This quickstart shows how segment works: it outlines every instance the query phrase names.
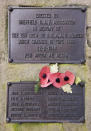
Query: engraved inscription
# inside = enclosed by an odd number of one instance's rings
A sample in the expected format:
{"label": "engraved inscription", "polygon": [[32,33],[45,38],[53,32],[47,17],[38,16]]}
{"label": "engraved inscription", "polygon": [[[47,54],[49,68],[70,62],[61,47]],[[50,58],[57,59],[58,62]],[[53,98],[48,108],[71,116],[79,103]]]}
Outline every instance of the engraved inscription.
{"label": "engraved inscription", "polygon": [[[51,86],[48,88],[40,89],[38,93],[36,93],[34,92],[34,88],[35,82],[29,83],[30,82],[26,83],[22,82],[23,83],[13,83],[9,86],[8,87],[7,111],[7,118],[10,118],[11,121],[9,122],[41,122],[61,122],[65,121],[64,122],[68,121],[71,122],[83,122],[84,120],[84,87],[80,87],[80,84],[77,88],[75,84],[72,89],[73,89],[72,94],[70,94],[64,93],[60,88],[60,90],[52,86]],[[80,118],[83,117],[83,118],[81,121]]]}
{"label": "engraved inscription", "polygon": [[11,62],[47,62],[72,63],[80,63],[84,61],[84,53],[85,33],[85,12],[83,13],[79,7],[78,9],[72,8],[68,8],[70,9],[64,8],[37,8],[14,8],[14,9],[13,13],[9,11],[9,32],[10,30],[9,39],[9,47],[10,45],[9,52],[9,59],[10,59],[14,60]]}

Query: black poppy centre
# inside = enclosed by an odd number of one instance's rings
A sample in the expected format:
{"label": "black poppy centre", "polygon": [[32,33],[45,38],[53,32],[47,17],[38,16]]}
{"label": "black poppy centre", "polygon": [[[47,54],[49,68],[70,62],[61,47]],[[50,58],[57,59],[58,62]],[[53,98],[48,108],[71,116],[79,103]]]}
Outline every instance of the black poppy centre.
{"label": "black poppy centre", "polygon": [[68,81],[69,79],[68,75],[67,77],[66,75],[64,78],[64,81]]}
{"label": "black poppy centre", "polygon": [[60,79],[58,77],[56,80],[57,83],[60,83]]}
{"label": "black poppy centre", "polygon": [[45,75],[44,73],[42,77],[45,79],[47,77],[46,73]]}

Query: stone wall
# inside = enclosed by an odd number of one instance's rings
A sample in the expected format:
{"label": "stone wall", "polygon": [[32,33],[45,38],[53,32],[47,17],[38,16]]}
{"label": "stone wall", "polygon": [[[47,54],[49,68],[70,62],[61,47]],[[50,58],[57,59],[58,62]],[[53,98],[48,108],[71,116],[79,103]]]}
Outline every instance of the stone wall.
{"label": "stone wall", "polygon": [[[91,83],[91,37],[91,0],[0,0],[0,131],[90,131],[91,129]],[[85,46],[86,44],[86,64],[84,65],[79,65],[63,64],[59,64],[59,68],[61,72],[63,72],[68,69],[73,72],[83,80],[87,81],[86,82],[85,101],[85,115],[86,121],[84,124],[66,123],[60,124],[62,123],[50,123],[46,124],[42,123],[37,123],[17,124],[7,124],[6,121],[6,96],[7,86],[6,86],[8,81],[19,81],[21,80],[28,81],[36,80],[38,76],[38,74],[40,70],[44,65],[45,64],[9,64],[8,61],[8,14],[8,7],[9,5],[20,6],[36,6],[53,7],[58,6],[56,7],[67,6],[65,5],[69,6],[73,5],[74,6],[86,6],[87,8],[87,33],[86,31],[87,40]]]}

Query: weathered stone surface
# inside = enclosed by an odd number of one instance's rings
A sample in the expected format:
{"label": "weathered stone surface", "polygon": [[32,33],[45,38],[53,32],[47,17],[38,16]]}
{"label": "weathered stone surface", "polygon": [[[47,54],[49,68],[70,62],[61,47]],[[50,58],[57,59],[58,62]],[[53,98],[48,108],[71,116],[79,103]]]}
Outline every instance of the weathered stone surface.
{"label": "weathered stone surface", "polygon": [[67,124],[63,124],[63,129],[66,131],[88,131],[85,124],[71,124],[71,126],[68,122]]}
{"label": "weathered stone surface", "polygon": [[75,4],[73,5],[91,5],[91,1],[89,0],[83,0],[85,1],[81,0],[67,0],[67,4],[71,5]]}
{"label": "weathered stone surface", "polygon": [[[28,81],[37,80],[38,74],[40,70],[45,64],[8,64],[8,50],[7,27],[7,11],[8,5],[13,5],[18,6],[16,5],[33,6],[50,6],[55,7],[53,6],[72,5],[77,5],[82,6],[80,5],[85,5],[89,6],[88,10],[87,11],[87,22],[88,26],[91,26],[91,0],[60,0],[62,1],[56,0],[11,0],[0,0],[0,131],[30,131],[28,130],[33,131],[90,131],[91,129],[91,47],[90,49],[91,41],[91,29],[89,29],[87,33],[89,42],[87,46],[86,44],[86,54],[87,58],[86,65],[78,65],[64,64],[60,64],[59,66],[59,70],[62,72],[66,72],[64,71],[68,70],[72,71],[75,75],[79,76],[82,80],[86,81],[86,95],[85,99],[86,103],[85,106],[86,110],[85,117],[86,115],[86,120],[85,124],[78,124],[66,123],[62,124],[58,123],[48,123],[50,124],[44,123],[38,123],[16,124],[7,124],[5,118],[6,120],[6,89],[7,91],[6,85],[8,81],[20,81],[20,80],[24,81]],[[89,59],[88,57],[89,55]]]}
{"label": "weathered stone surface", "polygon": [[[91,13],[91,7],[89,7],[87,11],[87,26],[91,27],[91,15],[90,17]],[[91,5],[91,4],[90,3],[90,5]]]}
{"label": "weathered stone surface", "polygon": [[[20,65],[16,64],[15,65],[13,64],[9,64],[3,63],[5,64],[1,64],[2,70],[2,84],[7,83],[9,81],[31,81],[29,80],[33,81],[37,81],[38,76],[40,69],[46,64],[18,64]],[[4,72],[6,73],[3,73]]]}
{"label": "weathered stone surface", "polygon": [[26,5],[31,6],[58,6],[65,5],[66,4],[66,0],[60,0],[62,1],[56,0],[40,0],[42,1],[38,0],[27,0],[29,1],[25,0],[17,0],[13,1],[11,0],[7,0],[7,5],[22,5],[26,6],[24,5],[28,6]]}
{"label": "weathered stone surface", "polygon": [[[91,82],[88,78],[87,88],[86,89],[85,95],[86,93],[85,98],[85,106],[86,104],[85,110],[86,124],[88,130],[90,131],[91,129],[91,110],[90,112],[91,108],[91,101],[90,103],[91,99]],[[90,70],[89,74],[91,72]]]}
{"label": "weathered stone surface", "polygon": [[91,58],[88,58],[87,63],[88,67],[87,72],[88,72],[87,79],[88,77],[88,82],[91,82]]}
{"label": "weathered stone surface", "polygon": [[90,49],[91,47],[91,27],[88,27],[87,32],[87,44]]}

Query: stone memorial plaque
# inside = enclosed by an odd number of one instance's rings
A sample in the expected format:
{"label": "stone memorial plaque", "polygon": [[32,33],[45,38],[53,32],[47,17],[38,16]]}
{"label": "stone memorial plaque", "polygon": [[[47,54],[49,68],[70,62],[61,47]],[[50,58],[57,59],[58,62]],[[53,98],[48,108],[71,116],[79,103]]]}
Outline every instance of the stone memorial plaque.
{"label": "stone memorial plaque", "polygon": [[50,8],[20,7],[9,7],[9,24],[8,22],[9,30],[8,36],[9,42],[9,62],[20,63],[84,63],[85,61],[84,47],[85,43],[86,23],[85,19],[86,13],[86,9],[78,8]]}
{"label": "stone memorial plaque", "polygon": [[40,88],[39,92],[37,93],[34,92],[34,84],[35,86],[36,82],[20,82],[18,83],[10,83],[8,84],[7,95],[7,110],[6,121],[9,122],[16,122],[20,123],[27,122],[67,122],[80,123],[84,122],[85,118],[84,117],[84,85],[78,85],[76,88],[76,85],[73,85],[72,90],[73,93],[71,94],[64,93],[61,89],[58,89],[52,86],[45,88]]}

